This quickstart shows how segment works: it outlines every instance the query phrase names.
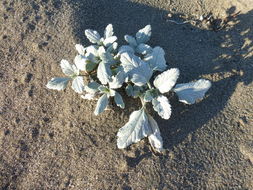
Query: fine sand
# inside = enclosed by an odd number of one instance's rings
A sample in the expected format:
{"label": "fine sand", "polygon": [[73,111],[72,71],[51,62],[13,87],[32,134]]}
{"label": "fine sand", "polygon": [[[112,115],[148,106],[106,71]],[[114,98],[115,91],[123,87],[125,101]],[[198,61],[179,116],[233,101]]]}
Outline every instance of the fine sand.
{"label": "fine sand", "polygon": [[[151,190],[176,190],[180,189],[205,190],[253,190],[253,0],[247,0],[102,0],[0,0],[0,189],[5,190]],[[150,44],[154,46],[158,45],[164,48],[169,68],[176,67],[181,71],[179,82],[188,82],[202,78],[209,79],[213,84],[203,101],[191,106],[178,103],[176,96],[171,98],[172,115],[169,121],[162,120],[153,112],[161,130],[166,150],[164,155],[155,155],[145,139],[122,151],[116,148],[116,134],[119,128],[127,122],[130,112],[139,108],[137,103],[129,99],[125,110],[115,109],[107,111],[96,117],[93,113],[96,102],[83,100],[69,88],[63,92],[48,90],[45,86],[48,80],[56,76],[63,76],[59,64],[62,58],[72,61],[77,51],[73,48],[76,43],[89,44],[84,35],[84,29],[91,28],[101,32],[108,23],[112,23],[120,44],[124,44],[123,38],[124,34],[132,34],[149,23],[153,27]]]}

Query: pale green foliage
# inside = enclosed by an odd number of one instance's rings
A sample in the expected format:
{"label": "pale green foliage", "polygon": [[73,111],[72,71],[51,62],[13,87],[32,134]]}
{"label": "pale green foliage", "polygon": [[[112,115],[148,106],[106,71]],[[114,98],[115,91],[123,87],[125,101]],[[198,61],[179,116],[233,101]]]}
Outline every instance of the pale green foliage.
{"label": "pale green foliage", "polygon": [[[125,88],[125,92],[128,96],[141,99],[142,105],[141,109],[132,113],[129,120],[119,131],[117,135],[117,146],[121,149],[139,141],[147,136],[152,147],[159,152],[163,152],[163,143],[159,128],[157,123],[147,111],[146,104],[152,103],[154,109],[162,119],[169,119],[171,115],[171,106],[166,95],[173,90],[178,96],[180,101],[187,104],[193,104],[198,100],[203,98],[207,90],[211,87],[211,83],[207,80],[201,79],[196,82],[175,85],[179,75],[179,70],[175,68],[168,69],[165,58],[165,52],[161,47],[157,46],[153,48],[147,44],[151,36],[151,26],[148,25],[138,31],[135,36],[125,35],[124,38],[128,44],[118,47],[117,38],[114,34],[113,27],[110,23],[105,29],[103,37],[97,31],[89,29],[85,30],[85,34],[88,39],[93,45],[85,47],[77,43],[75,47],[78,53],[75,58],[73,66],[66,60],[62,60],[60,64],[62,71],[67,77],[54,78],[50,80],[46,86],[50,89],[59,90],[64,90],[69,82],[72,81],[72,89],[76,92],[80,94],[82,98],[90,100],[98,100],[94,112],[95,115],[102,113],[108,105],[110,100],[114,101],[115,105],[123,109],[125,108],[125,104],[121,95],[119,89]],[[88,82],[84,83],[84,76]],[[158,76],[153,76],[158,72]]]}

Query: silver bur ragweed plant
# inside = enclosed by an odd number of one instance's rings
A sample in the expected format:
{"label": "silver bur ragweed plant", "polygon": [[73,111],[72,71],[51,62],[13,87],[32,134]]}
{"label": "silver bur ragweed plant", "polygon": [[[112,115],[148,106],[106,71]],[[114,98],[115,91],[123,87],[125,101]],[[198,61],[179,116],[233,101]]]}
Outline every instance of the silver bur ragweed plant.
{"label": "silver bur ragweed plant", "polygon": [[[171,106],[166,95],[173,91],[178,95],[179,101],[188,104],[194,104],[197,100],[202,99],[207,91],[211,87],[211,83],[207,80],[201,79],[195,82],[176,84],[178,78],[180,73],[178,68],[168,68],[165,58],[165,52],[161,47],[157,46],[153,48],[147,44],[151,36],[151,26],[147,25],[136,33],[135,37],[129,35],[125,35],[125,41],[129,44],[118,47],[117,38],[114,34],[113,27],[110,23],[105,29],[103,37],[96,31],[88,29],[84,31],[86,36],[92,44],[86,47],[79,44],[75,46],[78,53],[74,60],[74,64],[70,64],[67,60],[62,60],[60,66],[66,77],[52,78],[47,85],[47,89],[64,90],[71,81],[71,86],[74,91],[80,94],[82,98],[90,100],[97,100],[97,104],[93,114],[97,115],[104,111],[109,104],[109,100],[113,100],[118,107],[125,108],[125,104],[119,90],[123,88],[128,96],[140,99],[142,104],[141,108],[131,114],[129,121],[117,132],[117,144],[118,148],[122,149],[147,137],[152,147],[159,152],[163,152],[163,142],[157,122],[153,118],[147,111],[147,104],[151,103],[154,109],[160,117],[167,120],[171,115]],[[85,85],[83,77],[87,77],[88,81]]]}

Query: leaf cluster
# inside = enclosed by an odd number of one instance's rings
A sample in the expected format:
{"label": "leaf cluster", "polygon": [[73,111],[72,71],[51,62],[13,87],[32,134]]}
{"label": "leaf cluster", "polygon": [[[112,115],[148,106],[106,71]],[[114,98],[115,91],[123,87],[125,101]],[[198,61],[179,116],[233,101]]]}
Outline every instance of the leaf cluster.
{"label": "leaf cluster", "polygon": [[[135,36],[125,35],[124,37],[127,44],[118,47],[117,38],[114,34],[112,24],[108,24],[102,37],[97,31],[89,29],[85,30],[85,34],[92,45],[85,47],[80,44],[76,44],[77,55],[74,59],[74,64],[69,63],[67,60],[62,60],[60,64],[62,71],[66,76],[51,79],[46,86],[50,89],[59,90],[63,90],[67,87],[68,83],[72,82],[71,86],[74,91],[80,94],[82,98],[90,100],[98,100],[94,112],[95,115],[102,113],[108,105],[110,100],[114,101],[116,105],[123,109],[125,108],[125,103],[119,90],[123,88],[128,96],[135,98],[140,98],[142,105],[141,109],[133,112],[130,116],[129,120],[123,127],[119,129],[117,136],[117,146],[121,149],[139,141],[145,137],[147,137],[152,147],[159,152],[163,152],[163,143],[160,131],[157,123],[147,111],[146,106],[148,103],[152,103],[153,108],[162,119],[169,119],[171,115],[171,106],[167,97],[167,94],[173,91],[178,95],[179,101],[188,104],[193,104],[198,100],[203,98],[207,90],[211,87],[211,83],[207,80],[201,79],[195,82],[176,84],[178,78],[180,73],[178,68],[169,68],[166,63],[164,49],[158,46],[152,47],[147,44],[151,36],[151,26],[148,25],[138,31]],[[84,77],[88,77],[88,83],[84,83]]]}

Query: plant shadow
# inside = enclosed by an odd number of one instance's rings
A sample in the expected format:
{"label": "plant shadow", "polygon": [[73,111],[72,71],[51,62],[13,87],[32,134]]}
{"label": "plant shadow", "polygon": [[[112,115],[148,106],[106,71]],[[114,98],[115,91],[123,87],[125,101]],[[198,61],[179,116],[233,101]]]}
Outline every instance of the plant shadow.
{"label": "plant shadow", "polygon": [[[236,12],[236,7],[231,7],[227,12],[229,20],[232,24],[225,23],[224,27],[219,29],[220,24],[225,20],[217,19],[212,19],[213,28],[209,29],[204,29],[189,23],[181,24],[177,24],[169,21],[168,15],[168,11],[124,0],[105,0],[97,1],[89,0],[85,1],[79,0],[69,1],[70,6],[75,7],[76,11],[73,17],[75,24],[73,25],[77,41],[85,45],[89,44],[84,35],[84,30],[88,28],[102,32],[107,24],[112,23],[120,45],[126,44],[123,40],[125,34],[133,34],[141,28],[148,24],[152,25],[152,37],[149,44],[153,47],[157,45],[163,47],[166,53],[166,58],[169,68],[178,67],[181,73],[178,82],[181,83],[188,82],[202,78],[207,78],[211,80],[212,86],[204,100],[194,105],[189,106],[176,102],[177,98],[173,98],[171,101],[173,112],[171,118],[167,121],[156,118],[160,127],[164,141],[164,147],[171,149],[185,139],[190,133],[194,133],[197,129],[202,127],[225,108],[238,83],[242,82],[246,85],[251,83],[253,79],[253,70],[252,66],[253,60],[252,53],[253,47],[252,43],[253,35],[253,26],[248,22],[248,18],[253,16],[253,11],[243,14],[238,14],[234,16]],[[173,15],[173,19],[183,22],[179,15]]]}

